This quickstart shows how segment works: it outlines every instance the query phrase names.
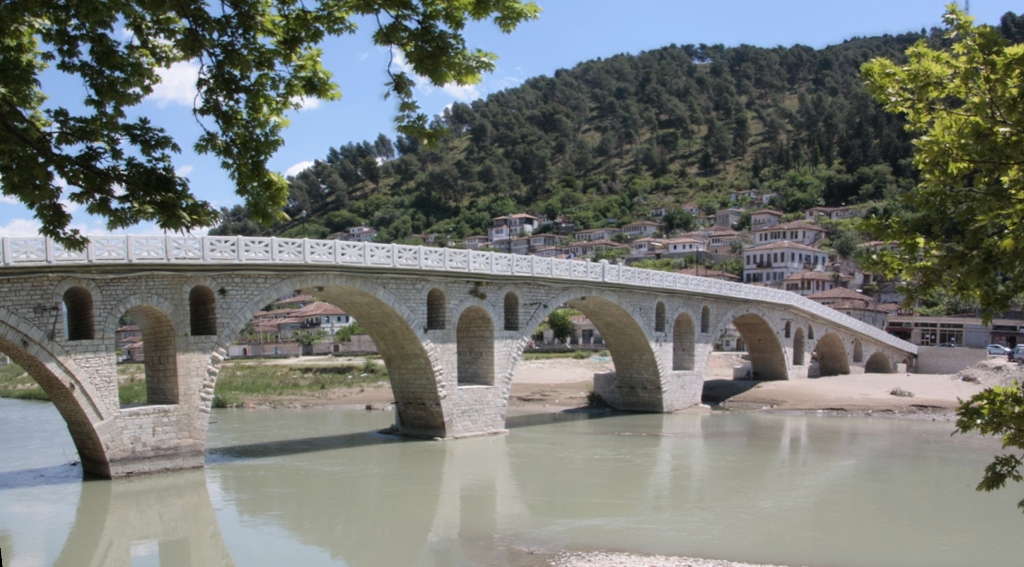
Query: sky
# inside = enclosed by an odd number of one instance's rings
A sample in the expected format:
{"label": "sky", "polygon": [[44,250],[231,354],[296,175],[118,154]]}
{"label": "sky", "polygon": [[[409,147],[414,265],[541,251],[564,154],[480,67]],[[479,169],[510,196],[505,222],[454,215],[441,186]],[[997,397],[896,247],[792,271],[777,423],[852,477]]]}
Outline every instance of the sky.
{"label": "sky", "polygon": [[[581,62],[626,53],[633,54],[670,45],[700,44],[749,45],[764,47],[804,45],[819,49],[854,37],[904,33],[940,26],[946,0],[776,0],[772,3],[761,0],[536,0],[543,10],[538,20],[525,23],[510,34],[503,34],[490,23],[471,24],[466,30],[467,45],[498,54],[497,69],[479,84],[467,87],[418,84],[416,94],[424,111],[433,116],[455,101],[468,102],[518,85],[530,77],[548,75]],[[376,138],[381,132],[394,139],[395,101],[384,99],[388,52],[371,44],[372,25],[367,20],[355,35],[333,39],[324,46],[324,64],[333,74],[344,96],[336,102],[309,101],[303,109],[292,114],[290,128],[284,132],[285,145],[270,162],[271,169],[293,175],[317,159],[324,159],[329,148]],[[196,65],[182,64],[163,72],[164,82],[135,110],[168,130],[184,151],[174,159],[178,174],[188,176],[193,193],[221,208],[241,203],[227,175],[212,156],[197,155],[190,150],[200,132],[191,113]],[[28,209],[10,197],[0,196],[0,236],[33,236],[40,226]],[[42,85],[52,104],[81,109],[82,89],[77,81],[54,71],[45,73]],[[1024,6],[1009,0],[972,0],[969,8],[978,23],[996,24],[1004,12],[1024,10]],[[108,234],[103,221],[65,204],[74,217],[72,225],[91,235]],[[153,234],[161,232],[152,225],[141,225],[118,233]]]}

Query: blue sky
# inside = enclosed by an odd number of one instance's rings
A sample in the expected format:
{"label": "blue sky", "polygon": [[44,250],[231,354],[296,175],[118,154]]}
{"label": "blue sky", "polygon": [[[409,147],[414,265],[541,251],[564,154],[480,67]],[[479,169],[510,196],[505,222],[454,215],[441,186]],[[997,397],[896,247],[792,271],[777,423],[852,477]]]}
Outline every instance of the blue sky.
{"label": "blue sky", "polygon": [[[767,47],[801,44],[819,48],[853,37],[908,32],[940,25],[946,0],[777,0],[769,3],[763,0],[538,0],[543,10],[539,20],[525,24],[507,36],[488,24],[471,25],[466,31],[468,45],[498,53],[497,70],[476,86],[439,88],[421,84],[416,90],[423,109],[433,115],[455,101],[469,101],[517,85],[531,77],[550,74],[583,61],[625,53],[635,53],[672,44],[746,44]],[[326,103],[313,102],[292,116],[292,125],[285,133],[286,145],[270,162],[280,172],[297,172],[303,165],[324,157],[329,147],[376,138],[380,132],[394,139],[395,102],[383,100],[388,52],[372,45],[368,23],[356,35],[335,39],[325,46],[325,64],[333,73],[344,95],[341,101]],[[188,176],[194,193],[220,207],[240,203],[229,180],[213,158],[190,152],[199,131],[190,113],[193,68],[183,64],[165,73],[165,83],[136,110],[166,128],[184,150],[174,162],[179,172]],[[36,234],[38,224],[27,209],[9,197],[0,197],[0,235],[25,236]],[[49,72],[43,81],[52,103],[75,108],[82,96],[75,81]],[[979,23],[995,24],[1006,11],[1024,11],[1024,6],[1008,0],[972,0],[971,12]],[[75,225],[89,234],[107,233],[102,221],[72,209]],[[126,231],[137,234],[158,232],[152,226],[142,226]]]}

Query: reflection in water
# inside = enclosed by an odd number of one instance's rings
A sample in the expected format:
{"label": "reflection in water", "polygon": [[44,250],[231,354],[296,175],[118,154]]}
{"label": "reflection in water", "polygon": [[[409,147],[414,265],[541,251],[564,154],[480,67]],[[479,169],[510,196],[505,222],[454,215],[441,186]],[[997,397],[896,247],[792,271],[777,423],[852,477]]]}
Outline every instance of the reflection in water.
{"label": "reflection in water", "polygon": [[207,490],[205,475],[202,471],[187,471],[178,473],[111,481],[88,481],[82,491],[75,522],[62,551],[54,565],[72,567],[152,565],[225,567],[235,565],[224,544]]}
{"label": "reflection in water", "polygon": [[[1016,565],[1024,549],[1020,518],[1006,494],[977,494],[972,487],[997,444],[974,437],[949,437],[949,425],[891,420],[765,416],[748,414],[562,415],[512,417],[509,434],[441,442],[406,440],[374,433],[393,421],[389,413],[313,410],[215,413],[206,470],[115,481],[70,483],[56,463],[30,459],[16,471],[0,461],[0,543],[6,561],[10,548],[29,549],[12,565],[230,565],[467,566],[508,564],[510,549],[607,549],[731,559],[759,563],[861,567],[900,565],[960,566],[969,564]],[[28,532],[47,531],[54,553],[31,555],[39,547]],[[27,482],[36,473],[56,476],[51,480]],[[66,524],[48,520],[66,515]]]}

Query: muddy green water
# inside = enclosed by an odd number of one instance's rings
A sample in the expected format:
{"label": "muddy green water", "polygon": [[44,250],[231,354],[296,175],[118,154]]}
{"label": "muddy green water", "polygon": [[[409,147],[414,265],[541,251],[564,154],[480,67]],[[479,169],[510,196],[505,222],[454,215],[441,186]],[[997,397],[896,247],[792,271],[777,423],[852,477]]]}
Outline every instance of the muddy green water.
{"label": "muddy green water", "polygon": [[373,433],[392,422],[391,413],[336,410],[228,410],[213,413],[206,470],[115,481],[83,481],[65,425],[50,404],[0,400],[0,546],[4,566],[194,566],[256,565],[445,566],[508,565],[510,549],[606,549],[821,567],[1024,565],[1024,517],[1014,508],[1022,487],[987,495],[973,491],[984,465],[999,448],[992,440],[950,435],[950,424],[882,419],[801,417],[719,413],[699,415],[513,416],[507,435],[443,442],[401,440]]}

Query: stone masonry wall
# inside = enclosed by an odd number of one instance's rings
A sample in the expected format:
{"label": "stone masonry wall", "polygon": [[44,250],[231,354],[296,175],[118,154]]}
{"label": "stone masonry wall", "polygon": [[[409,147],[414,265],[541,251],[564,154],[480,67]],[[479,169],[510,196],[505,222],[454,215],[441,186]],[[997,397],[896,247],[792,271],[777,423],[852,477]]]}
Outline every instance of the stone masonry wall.
{"label": "stone masonry wall", "polygon": [[[908,355],[871,334],[853,335],[816,312],[792,311],[781,305],[753,303],[742,297],[675,291],[643,286],[668,277],[580,262],[567,264],[578,281],[559,282],[526,274],[503,276],[436,269],[419,271],[338,267],[213,265],[172,263],[152,272],[143,264],[59,271],[51,267],[0,279],[0,347],[43,385],[64,417],[88,469],[111,476],[202,466],[208,421],[218,369],[232,343],[256,311],[277,298],[302,290],[345,309],[368,331],[389,370],[396,399],[396,426],[401,433],[430,437],[459,437],[503,431],[515,367],[533,332],[553,310],[564,304],[578,308],[594,322],[611,352],[616,371],[595,380],[595,389],[617,408],[647,411],[675,411],[699,403],[704,370],[716,337],[729,323],[735,323],[750,347],[753,367],[772,377],[806,376],[806,365],[792,365],[796,328],[808,354],[827,332],[837,333],[844,345],[859,340],[862,359],[881,351],[894,360]],[[146,369],[150,404],[122,408],[118,399],[114,331],[121,316],[129,312],[139,317],[147,346]],[[61,313],[66,295],[74,304],[75,337],[89,337],[89,318],[81,315],[82,306],[92,303],[92,340],[66,337]],[[515,258],[511,270],[556,270],[553,264]],[[8,262],[11,242],[3,240],[4,263]],[[608,283],[607,278],[634,278],[626,283]],[[849,357],[850,346],[829,355]],[[503,256],[471,256],[491,259],[496,267]],[[192,312],[203,318],[201,323],[190,321]]]}

